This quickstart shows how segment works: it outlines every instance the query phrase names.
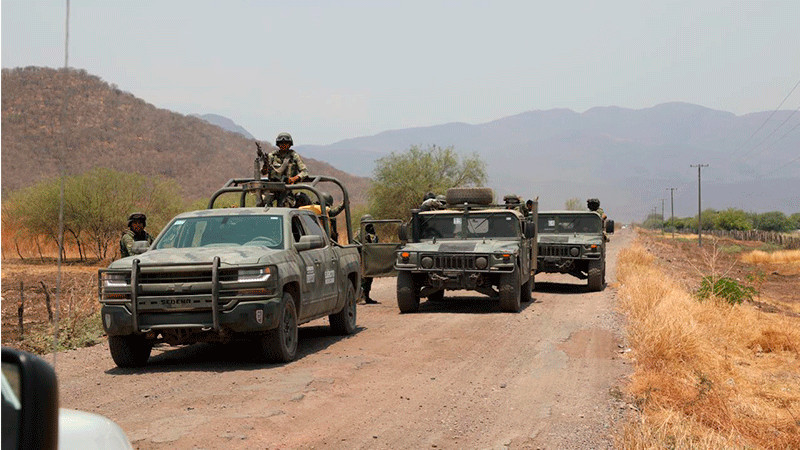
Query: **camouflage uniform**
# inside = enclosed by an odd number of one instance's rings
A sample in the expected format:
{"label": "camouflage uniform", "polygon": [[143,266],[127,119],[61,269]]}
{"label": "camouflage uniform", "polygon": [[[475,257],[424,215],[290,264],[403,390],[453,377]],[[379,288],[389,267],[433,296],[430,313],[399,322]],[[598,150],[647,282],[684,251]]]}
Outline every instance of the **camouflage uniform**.
{"label": "camouflage uniform", "polygon": [[[357,234],[355,240],[361,243],[375,243],[380,242],[374,228],[374,226],[370,223],[363,228],[366,232],[362,239],[362,232],[360,228]],[[370,298],[369,293],[370,293],[373,280],[373,277],[362,277],[361,284],[364,299],[366,303],[378,303]]]}
{"label": "camouflage uniform", "polygon": [[[265,166],[262,170],[262,174],[268,175],[269,179],[281,179],[283,174],[286,178],[290,178],[299,175],[301,180],[308,176],[308,170],[301,157],[292,149],[286,150],[277,150],[268,154]],[[278,172],[283,164],[288,158],[288,164],[283,173],[279,174]]]}
{"label": "camouflage uniform", "polygon": [[152,236],[144,230],[139,234],[135,234],[133,230],[129,229],[124,232],[122,237],[120,241],[120,252],[122,257],[125,257],[133,255],[132,249],[135,241],[147,241],[149,246],[152,244],[153,240]]}

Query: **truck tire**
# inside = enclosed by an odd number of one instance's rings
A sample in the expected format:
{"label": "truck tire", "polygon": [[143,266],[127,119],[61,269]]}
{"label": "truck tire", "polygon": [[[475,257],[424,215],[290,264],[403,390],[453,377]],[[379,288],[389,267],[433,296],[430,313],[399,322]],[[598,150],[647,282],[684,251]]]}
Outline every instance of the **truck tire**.
{"label": "truck tire", "polygon": [[152,344],[146,340],[143,336],[133,335],[125,336],[109,336],[109,347],[112,358],[117,366],[121,368],[141,367],[147,364],[152,348]]}
{"label": "truck tire", "polygon": [[603,290],[604,279],[604,261],[589,261],[588,278],[588,286],[589,290],[594,291],[599,291]]}
{"label": "truck tire", "polygon": [[418,311],[420,303],[419,288],[414,281],[411,273],[399,270],[397,278],[397,302],[401,313],[412,313]]}
{"label": "truck tire", "polygon": [[524,303],[530,302],[532,298],[532,293],[534,281],[533,275],[531,275],[528,281],[521,286],[520,291],[520,301]]}
{"label": "truck tire", "polygon": [[494,193],[492,189],[488,187],[466,187],[462,188],[451,188],[447,190],[446,197],[447,204],[454,205],[466,203],[475,204],[487,205],[492,203],[494,199]]}
{"label": "truck tire", "polygon": [[296,357],[298,336],[297,314],[293,296],[288,291],[284,291],[282,299],[282,306],[279,314],[278,327],[268,331],[264,334],[260,341],[261,348],[264,359],[269,362],[281,363],[290,362]]}
{"label": "truck tire", "polygon": [[356,321],[357,315],[357,311],[355,294],[355,290],[352,284],[348,282],[345,294],[345,304],[342,309],[342,310],[335,314],[329,315],[330,326],[334,333],[341,335],[346,335],[353,334],[357,327]]}
{"label": "truck tire", "polygon": [[521,290],[518,270],[515,270],[513,273],[501,275],[499,285],[498,285],[500,309],[505,312],[519,312],[521,307]]}

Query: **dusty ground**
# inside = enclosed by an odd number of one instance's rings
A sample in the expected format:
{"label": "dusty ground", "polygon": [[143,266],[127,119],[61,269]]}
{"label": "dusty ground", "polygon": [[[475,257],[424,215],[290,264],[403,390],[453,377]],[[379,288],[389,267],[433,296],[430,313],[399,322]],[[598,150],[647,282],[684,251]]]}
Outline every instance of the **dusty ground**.
{"label": "dusty ground", "polygon": [[614,277],[617,251],[630,243],[631,236],[626,229],[610,242],[608,263],[609,285],[604,292],[586,292],[585,283],[567,276],[538,275],[535,299],[518,314],[500,313],[496,302],[464,292],[448,295],[442,304],[423,304],[419,314],[400,315],[396,306],[394,278],[375,280],[373,295],[382,304],[358,306],[359,332],[349,337],[331,336],[324,320],[302,326],[298,360],[286,365],[261,365],[248,361],[252,349],[240,346],[198,345],[186,347],[157,346],[146,369],[124,370],[116,368],[105,344],[58,354],[58,369],[62,406],[104,414],[120,424],[136,448],[215,448],[226,447],[269,448],[589,448],[613,447],[613,433],[629,407],[622,401],[619,387],[630,368],[621,354],[621,326],[614,312]]}

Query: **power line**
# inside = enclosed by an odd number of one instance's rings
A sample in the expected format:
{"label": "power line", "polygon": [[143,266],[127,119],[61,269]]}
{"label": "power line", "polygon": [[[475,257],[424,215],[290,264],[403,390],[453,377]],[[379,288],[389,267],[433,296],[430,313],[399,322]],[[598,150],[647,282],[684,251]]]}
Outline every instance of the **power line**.
{"label": "power line", "polygon": [[800,79],[798,81],[780,103],[776,108],[758,128],[729,155],[730,157],[737,153],[740,149],[744,147],[746,143],[750,141],[766,124],[780,109],[784,103],[791,95],[794,91],[800,84]]}

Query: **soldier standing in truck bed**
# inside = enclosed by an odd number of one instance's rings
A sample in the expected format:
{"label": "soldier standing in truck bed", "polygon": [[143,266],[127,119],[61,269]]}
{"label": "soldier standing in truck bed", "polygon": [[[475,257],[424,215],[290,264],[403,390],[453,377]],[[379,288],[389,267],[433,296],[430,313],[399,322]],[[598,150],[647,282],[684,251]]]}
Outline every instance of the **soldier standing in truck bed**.
{"label": "soldier standing in truck bed", "polygon": [[279,181],[283,181],[287,184],[293,184],[301,181],[308,176],[308,170],[301,157],[295,151],[291,149],[293,142],[291,135],[285,132],[279,134],[276,139],[276,146],[278,146],[278,150],[272,152],[267,155],[267,160],[261,170],[262,175],[267,175],[270,180]]}

